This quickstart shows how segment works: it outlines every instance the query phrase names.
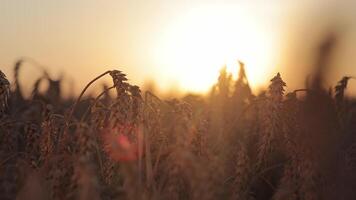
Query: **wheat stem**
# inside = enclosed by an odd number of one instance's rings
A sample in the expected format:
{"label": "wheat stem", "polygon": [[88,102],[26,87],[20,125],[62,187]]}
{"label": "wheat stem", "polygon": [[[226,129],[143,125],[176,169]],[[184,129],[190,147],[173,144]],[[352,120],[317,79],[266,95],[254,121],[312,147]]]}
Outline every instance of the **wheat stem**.
{"label": "wheat stem", "polygon": [[88,83],[82,91],[77,99],[73,105],[71,109],[65,124],[64,132],[65,134],[68,128],[69,123],[73,116],[73,114],[75,110],[75,109],[86,91],[91,85],[99,79],[107,74],[108,74],[112,71],[108,70],[110,71],[107,71],[98,76]]}

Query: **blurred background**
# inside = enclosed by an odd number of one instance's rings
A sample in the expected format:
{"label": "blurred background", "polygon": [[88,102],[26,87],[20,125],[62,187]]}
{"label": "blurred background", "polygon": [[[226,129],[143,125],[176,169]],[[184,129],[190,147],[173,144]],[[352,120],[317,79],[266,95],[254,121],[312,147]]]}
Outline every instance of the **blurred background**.
{"label": "blurred background", "polygon": [[[279,71],[287,84],[287,91],[304,87],[306,77],[312,72],[319,43],[331,32],[336,34],[337,42],[330,60],[326,86],[334,85],[343,75],[356,75],[355,59],[356,45],[356,1],[342,0],[289,1],[284,0],[262,1],[232,1],[134,0],[127,1],[119,0],[96,1],[92,0],[63,0],[59,1],[49,0],[0,0],[0,68],[12,80],[14,63],[21,57],[29,57],[46,66],[53,77],[60,77],[63,73],[66,81],[64,86],[66,95],[71,92],[78,93],[82,87],[94,77],[108,69],[119,69],[128,75],[130,82],[140,85],[152,85],[160,94],[182,93],[187,92],[206,93],[216,81],[221,67],[226,65],[228,71],[237,76],[237,60],[243,61],[246,66],[246,72],[252,88],[256,92],[266,87],[269,81]],[[28,63],[21,74],[24,88],[32,86],[24,82],[33,82],[42,72]],[[351,85],[349,94],[356,89]]]}

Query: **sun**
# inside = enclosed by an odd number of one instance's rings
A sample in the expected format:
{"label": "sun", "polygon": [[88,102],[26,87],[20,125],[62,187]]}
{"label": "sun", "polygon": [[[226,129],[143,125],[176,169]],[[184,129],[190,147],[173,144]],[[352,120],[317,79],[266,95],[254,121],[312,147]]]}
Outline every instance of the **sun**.
{"label": "sun", "polygon": [[265,81],[264,77],[267,71],[272,69],[271,64],[274,40],[271,30],[266,30],[247,12],[240,11],[234,7],[209,7],[207,6],[194,9],[172,22],[171,24],[161,36],[155,49],[155,57],[160,67],[158,73],[164,76],[168,75],[173,80],[178,81],[180,89],[193,92],[206,92],[216,82],[219,70],[222,66],[226,65],[228,71],[236,77],[238,72],[237,60],[241,60],[245,63],[247,75],[253,88],[261,86]]}

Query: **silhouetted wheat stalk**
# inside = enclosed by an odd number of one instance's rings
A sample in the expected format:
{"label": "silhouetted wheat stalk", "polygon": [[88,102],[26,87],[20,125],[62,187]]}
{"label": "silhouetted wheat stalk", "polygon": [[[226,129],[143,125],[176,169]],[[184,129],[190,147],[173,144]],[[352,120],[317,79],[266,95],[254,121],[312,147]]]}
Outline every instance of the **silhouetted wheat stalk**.
{"label": "silhouetted wheat stalk", "polygon": [[271,84],[269,87],[269,93],[270,95],[265,104],[265,107],[263,113],[263,127],[264,129],[262,133],[261,138],[260,144],[258,152],[258,165],[264,164],[267,160],[269,155],[273,150],[276,141],[281,135],[282,130],[282,126],[283,121],[281,119],[282,103],[284,92],[285,82],[281,78],[279,73],[271,80]]}

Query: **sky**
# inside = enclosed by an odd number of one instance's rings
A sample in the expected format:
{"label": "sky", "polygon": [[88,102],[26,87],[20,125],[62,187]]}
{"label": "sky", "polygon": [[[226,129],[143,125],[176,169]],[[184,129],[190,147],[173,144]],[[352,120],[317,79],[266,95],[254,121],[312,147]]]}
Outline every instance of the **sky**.
{"label": "sky", "polygon": [[[354,10],[356,3],[347,0],[341,1],[332,0],[298,1],[279,0],[265,1],[230,1],[138,0],[107,0],[103,1],[85,0],[0,0],[0,69],[12,79],[12,71],[15,60],[22,57],[30,57],[47,67],[53,78],[65,73],[67,87],[77,91],[98,74],[110,69],[118,69],[126,73],[132,83],[141,85],[154,79],[158,88],[166,92],[173,88],[184,91],[202,92],[207,91],[217,78],[219,69],[225,64],[232,73],[237,74],[236,60],[245,61],[247,74],[254,89],[263,88],[274,74],[280,72],[291,89],[303,87],[304,79],[311,69],[316,47],[330,27],[340,30],[340,41],[337,48],[334,65],[330,73],[330,83],[334,84],[343,75],[356,75],[355,61],[356,39],[356,14]],[[40,76],[40,71],[32,65],[25,65],[20,77],[24,87],[30,89],[32,81]]]}

